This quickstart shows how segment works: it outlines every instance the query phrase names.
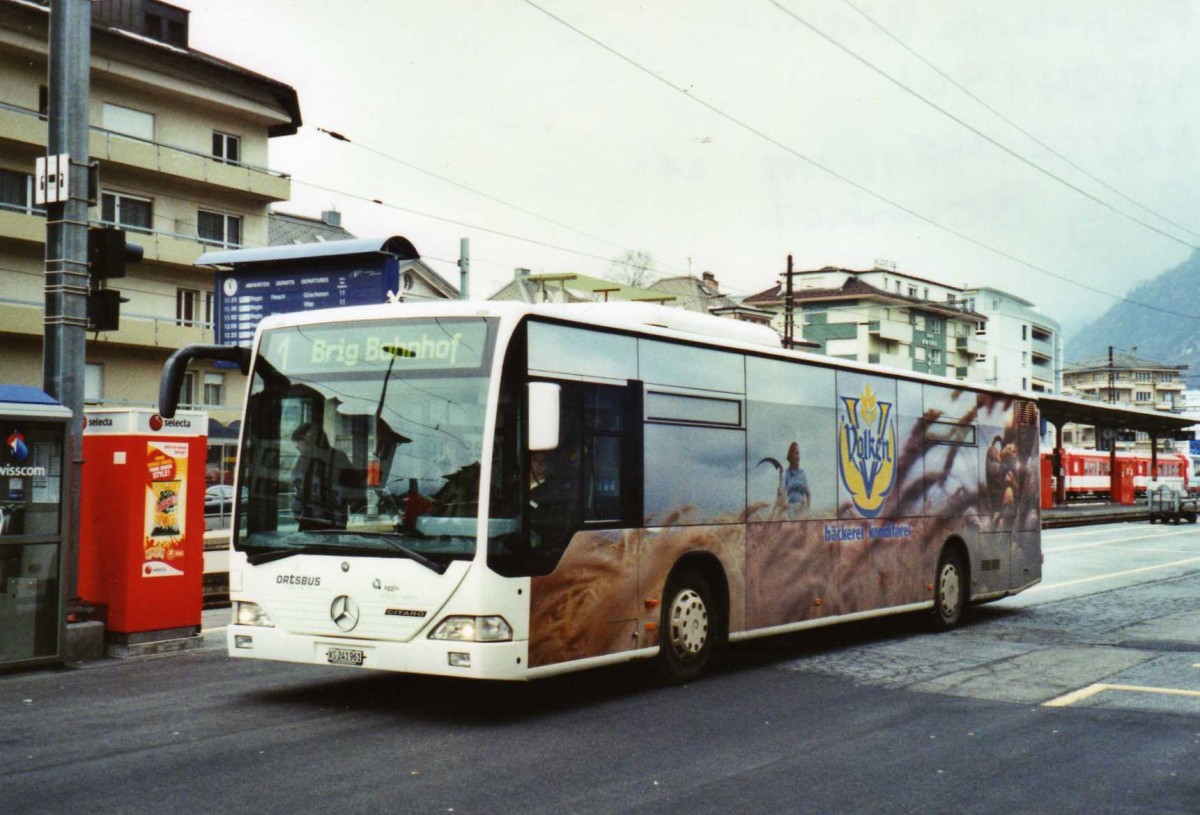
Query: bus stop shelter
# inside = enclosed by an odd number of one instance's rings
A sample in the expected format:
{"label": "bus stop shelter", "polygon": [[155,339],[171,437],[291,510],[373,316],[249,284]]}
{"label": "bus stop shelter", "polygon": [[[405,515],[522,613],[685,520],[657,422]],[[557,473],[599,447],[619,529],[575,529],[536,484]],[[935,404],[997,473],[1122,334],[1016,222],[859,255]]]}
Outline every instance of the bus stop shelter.
{"label": "bus stop shelter", "polygon": [[[1189,430],[1196,424],[1195,419],[1176,414],[1084,400],[1048,394],[1038,396],[1039,409],[1042,419],[1054,426],[1055,431],[1052,464],[1052,471],[1056,478],[1055,504],[1066,502],[1066,480],[1062,468],[1062,428],[1069,423],[1095,427],[1098,441],[1102,435],[1109,435],[1113,442],[1109,445],[1110,477],[1117,472],[1116,459],[1117,451],[1115,442],[1121,432],[1145,432],[1151,437],[1151,472],[1156,471],[1159,441],[1165,439],[1179,440],[1191,437]],[[1110,489],[1110,500],[1117,501],[1116,489]]]}

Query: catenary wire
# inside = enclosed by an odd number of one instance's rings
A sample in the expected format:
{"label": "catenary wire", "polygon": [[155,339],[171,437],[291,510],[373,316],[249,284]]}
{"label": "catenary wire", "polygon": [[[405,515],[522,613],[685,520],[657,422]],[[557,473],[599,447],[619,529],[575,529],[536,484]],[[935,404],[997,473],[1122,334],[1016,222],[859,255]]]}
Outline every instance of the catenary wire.
{"label": "catenary wire", "polygon": [[647,75],[727,121],[840,181],[908,215],[971,244],[1025,267],[1086,290],[1120,301],[1127,302],[1154,311],[1193,320],[1200,320],[1200,315],[1180,312],[1133,300],[1070,278],[1038,265],[940,222],[890,198],[811,158],[755,127],[724,111],[688,89],[673,82],[530,0],[520,0],[527,5],[639,71]]}
{"label": "catenary wire", "polygon": [[1094,175],[1005,115],[930,61],[849,0],[842,1],[900,47],[916,58],[964,94],[1027,138],[1069,166],[1096,183],[1128,202],[1153,215],[1162,221],[1199,239],[1200,234],[1170,219]]}
{"label": "catenary wire", "polygon": [[1065,186],[1097,204],[1132,222],[1186,247],[1200,251],[1200,247],[1135,217],[1048,170],[960,118],[881,69],[783,5],[779,0],[765,0],[765,1],[856,61],[865,66],[899,88],[980,138],[1038,172]]}

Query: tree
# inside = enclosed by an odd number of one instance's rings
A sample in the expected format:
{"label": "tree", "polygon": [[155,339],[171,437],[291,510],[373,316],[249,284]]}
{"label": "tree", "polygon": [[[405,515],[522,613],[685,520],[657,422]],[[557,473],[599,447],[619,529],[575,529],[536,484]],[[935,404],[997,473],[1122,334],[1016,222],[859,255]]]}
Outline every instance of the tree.
{"label": "tree", "polygon": [[653,282],[656,277],[654,259],[649,253],[642,250],[627,250],[620,255],[613,259],[611,263],[611,273],[614,280],[630,287],[640,288]]}

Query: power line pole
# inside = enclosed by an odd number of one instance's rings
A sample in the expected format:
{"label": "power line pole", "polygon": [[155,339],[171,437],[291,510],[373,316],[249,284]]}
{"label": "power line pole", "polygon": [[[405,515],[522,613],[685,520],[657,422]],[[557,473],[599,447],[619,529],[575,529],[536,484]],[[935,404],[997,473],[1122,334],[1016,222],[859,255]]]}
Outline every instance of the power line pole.
{"label": "power line pole", "polygon": [[1112,404],[1116,402],[1116,390],[1115,381],[1116,377],[1114,365],[1114,351],[1113,346],[1109,345],[1108,350],[1108,403]]}
{"label": "power line pole", "polygon": [[793,258],[790,253],[787,258],[785,311],[784,332],[784,347],[790,349],[794,347],[794,325],[793,302]]}
{"label": "power line pole", "polygon": [[82,459],[82,427],[89,281],[87,259],[88,209],[88,159],[91,1],[87,0],[51,0],[48,84],[49,95],[47,155],[70,155],[67,179],[69,196],[65,203],[46,203],[44,354],[43,359],[43,389],[74,413],[66,435],[64,457],[69,467],[63,497],[63,556],[65,578],[64,595],[70,609],[78,600],[78,568]]}

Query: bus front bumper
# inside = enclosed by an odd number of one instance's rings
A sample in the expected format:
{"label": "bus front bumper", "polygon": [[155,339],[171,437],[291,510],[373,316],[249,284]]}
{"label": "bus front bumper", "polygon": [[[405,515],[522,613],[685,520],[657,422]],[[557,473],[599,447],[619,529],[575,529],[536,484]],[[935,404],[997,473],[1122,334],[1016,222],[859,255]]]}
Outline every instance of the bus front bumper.
{"label": "bus front bumper", "polygon": [[294,634],[277,628],[231,624],[226,631],[229,656],[236,658],[264,659],[297,663],[341,666],[420,674],[503,680],[528,680],[528,647],[526,641],[492,642],[468,642],[437,640],[420,637],[408,642],[387,641]]}

